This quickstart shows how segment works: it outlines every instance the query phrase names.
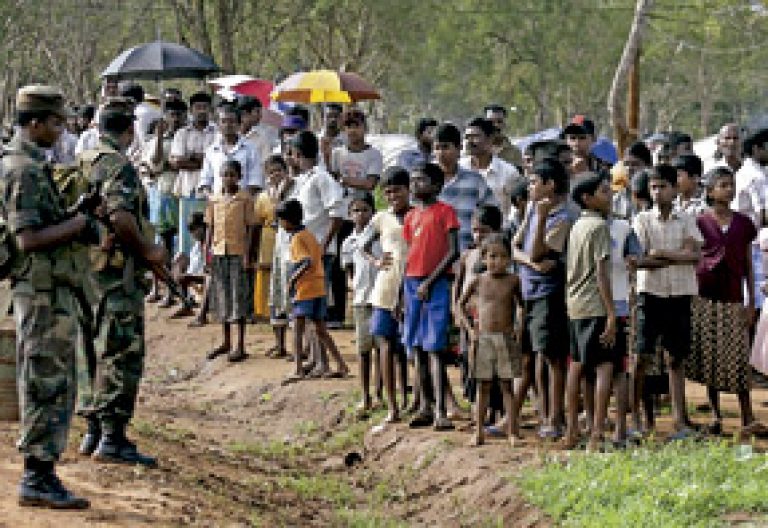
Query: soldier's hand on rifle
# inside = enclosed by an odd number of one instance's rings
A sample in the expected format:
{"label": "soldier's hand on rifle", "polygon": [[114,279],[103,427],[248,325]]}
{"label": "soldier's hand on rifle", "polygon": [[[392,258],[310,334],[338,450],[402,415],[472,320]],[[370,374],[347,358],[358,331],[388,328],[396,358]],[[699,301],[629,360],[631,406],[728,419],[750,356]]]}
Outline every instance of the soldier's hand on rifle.
{"label": "soldier's hand on rifle", "polygon": [[168,257],[166,249],[162,245],[158,244],[151,244],[146,253],[144,257],[148,264],[153,267],[164,267],[167,261],[167,257]]}

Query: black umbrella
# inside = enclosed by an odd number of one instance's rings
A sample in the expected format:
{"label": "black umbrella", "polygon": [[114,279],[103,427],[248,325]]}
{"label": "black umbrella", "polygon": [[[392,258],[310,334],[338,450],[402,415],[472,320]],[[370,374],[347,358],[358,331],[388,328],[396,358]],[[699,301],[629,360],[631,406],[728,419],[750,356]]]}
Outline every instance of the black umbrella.
{"label": "black umbrella", "polygon": [[211,58],[197,51],[178,44],[159,41],[153,42],[133,47],[121,53],[102,73],[101,77],[116,77],[120,79],[148,79],[201,78],[209,74],[218,72],[220,69]]}

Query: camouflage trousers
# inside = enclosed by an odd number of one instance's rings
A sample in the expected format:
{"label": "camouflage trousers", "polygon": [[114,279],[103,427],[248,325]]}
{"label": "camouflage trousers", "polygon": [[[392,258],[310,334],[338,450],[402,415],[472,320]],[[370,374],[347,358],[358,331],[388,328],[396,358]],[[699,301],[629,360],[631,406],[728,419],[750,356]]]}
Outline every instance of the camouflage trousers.
{"label": "camouflage trousers", "polygon": [[77,311],[77,339],[76,343],[77,401],[76,410],[77,414],[86,417],[94,416],[93,397],[93,388],[96,372],[96,360],[94,347],[93,328],[94,323],[92,309],[91,298],[88,292],[83,288],[75,292]]}
{"label": "camouflage trousers", "polygon": [[95,311],[94,332],[94,348],[96,359],[95,377],[93,382],[92,407],[105,432],[110,432],[128,423],[133,416],[136,399],[143,370],[145,352],[144,331],[144,309],[143,292],[138,289],[131,293],[118,289],[107,292],[101,299]]}
{"label": "camouflage trousers", "polygon": [[52,291],[36,291],[26,283],[17,283],[13,289],[13,302],[17,336],[17,378],[20,408],[20,438],[17,445],[21,453],[46,461],[55,461],[65,449],[76,397],[75,372],[75,345],[76,329],[74,300],[70,290],[65,287],[57,287]]}

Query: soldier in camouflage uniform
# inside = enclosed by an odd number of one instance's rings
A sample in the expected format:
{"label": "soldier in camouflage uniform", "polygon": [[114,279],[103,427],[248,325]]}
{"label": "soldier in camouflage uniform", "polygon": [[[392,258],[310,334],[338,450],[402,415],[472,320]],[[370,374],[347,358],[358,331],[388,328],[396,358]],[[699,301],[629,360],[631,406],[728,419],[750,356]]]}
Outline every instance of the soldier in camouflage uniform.
{"label": "soldier in camouflage uniform", "polygon": [[55,88],[43,86],[28,86],[19,90],[16,100],[18,132],[8,146],[8,151],[2,159],[0,182],[3,218],[15,247],[11,277],[17,337],[17,379],[19,390],[21,419],[18,446],[24,457],[24,472],[19,489],[19,503],[24,506],[39,506],[68,509],[83,509],[89,507],[89,502],[70,493],[59,480],[54,471],[54,465],[65,448],[75,400],[75,310],[70,280],[76,273],[71,254],[72,241],[83,233],[93,223],[83,214],[67,215],[42,149],[50,148],[56,141],[64,125],[63,97]]}
{"label": "soldier in camouflage uniform", "polygon": [[[95,378],[96,364],[93,340],[93,315],[92,306],[96,303],[92,286],[93,282],[90,263],[91,247],[83,241],[75,241],[72,245],[72,255],[79,273],[73,279],[73,293],[75,297],[77,312],[76,370],[77,392],[76,412],[87,419],[89,432],[85,434],[86,438],[95,434],[98,442],[100,427],[94,413],[92,401],[93,382]],[[54,166],[54,179],[67,209],[75,208],[82,197],[91,195],[89,182],[81,166]],[[81,454],[90,456],[95,448],[95,444],[93,447],[81,446]],[[79,165],[87,164],[89,159],[80,155],[78,159]]]}
{"label": "soldier in camouflage uniform", "polygon": [[89,155],[90,163],[83,167],[91,188],[101,195],[104,230],[100,246],[93,248],[91,256],[95,302],[93,310],[96,363],[96,371],[93,383],[92,406],[101,430],[90,429],[81,447],[81,452],[93,451],[93,458],[100,461],[156,466],[155,459],[138,452],[135,445],[126,438],[125,430],[133,414],[144,362],[144,296],[146,292],[143,276],[147,266],[158,269],[166,263],[166,250],[154,242],[146,227],[146,201],[138,174],[124,153],[134,140],[133,102],[126,98],[110,98],[99,110],[100,142],[95,152]]}

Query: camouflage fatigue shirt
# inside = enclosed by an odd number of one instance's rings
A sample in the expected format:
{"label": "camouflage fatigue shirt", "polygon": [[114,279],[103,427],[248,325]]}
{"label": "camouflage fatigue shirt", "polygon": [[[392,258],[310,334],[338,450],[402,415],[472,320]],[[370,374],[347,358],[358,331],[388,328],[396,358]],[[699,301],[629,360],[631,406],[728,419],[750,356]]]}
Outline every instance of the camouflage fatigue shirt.
{"label": "camouflage fatigue shirt", "polygon": [[[44,150],[23,139],[18,133],[7,146],[7,153],[2,159],[2,170],[3,176],[0,182],[3,209],[6,216],[9,231],[15,235],[26,229],[39,229],[62,222],[66,217],[66,212],[62,198],[53,180],[51,167],[46,161]],[[71,244],[64,244],[48,250],[26,253],[20,252],[20,256],[12,274],[15,288],[31,288],[31,290],[51,290],[56,286],[69,283],[76,272],[71,256]]]}
{"label": "camouflage fatigue shirt", "polygon": [[[108,216],[119,210],[123,210],[133,215],[142,231],[146,223],[146,200],[138,173],[127,157],[119,151],[119,147],[113,139],[103,135],[97,148],[98,154],[94,159],[88,174],[90,185],[99,189]],[[129,290],[131,279],[137,283],[142,275],[141,269],[135,261],[135,255],[131,255],[128,249],[124,247],[117,240],[107,266],[94,270],[94,280],[97,297],[101,297],[109,291],[124,286]]]}

